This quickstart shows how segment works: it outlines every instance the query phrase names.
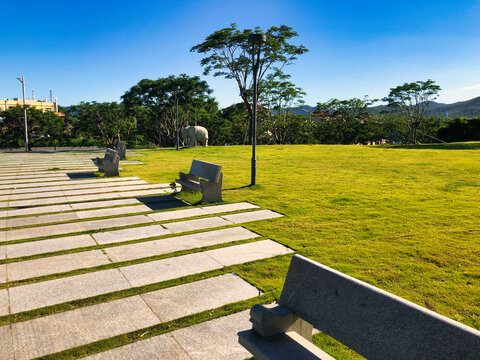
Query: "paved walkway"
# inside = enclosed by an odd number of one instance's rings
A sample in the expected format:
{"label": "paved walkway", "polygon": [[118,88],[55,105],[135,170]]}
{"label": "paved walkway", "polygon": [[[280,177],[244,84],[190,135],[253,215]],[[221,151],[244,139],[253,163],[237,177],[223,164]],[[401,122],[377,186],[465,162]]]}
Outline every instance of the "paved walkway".
{"label": "paved walkway", "polygon": [[[243,359],[250,356],[237,342],[236,332],[250,327],[248,310],[210,320],[200,316],[191,326],[155,335],[168,324],[186,316],[215,312],[218,308],[260,296],[259,290],[230,270],[229,266],[292,253],[290,249],[246,228],[250,222],[277,218],[283,215],[246,202],[192,207],[174,197],[168,183],[150,184],[136,177],[98,178],[82,177],[82,173],[95,171],[90,158],[104,155],[100,153],[0,153],[0,350],[0,359],[31,359],[77,348],[77,354],[91,355],[87,359]],[[91,344],[102,340],[105,351],[93,355]],[[136,161],[121,161],[121,164],[142,164]]]}

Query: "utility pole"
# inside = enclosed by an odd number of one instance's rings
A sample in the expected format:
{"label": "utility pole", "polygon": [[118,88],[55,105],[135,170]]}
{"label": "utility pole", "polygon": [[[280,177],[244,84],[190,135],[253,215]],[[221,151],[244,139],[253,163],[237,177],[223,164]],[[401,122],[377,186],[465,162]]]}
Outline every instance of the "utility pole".
{"label": "utility pole", "polygon": [[179,133],[178,114],[178,98],[177,91],[180,90],[180,86],[177,86],[176,90],[175,91],[175,103],[176,121],[176,150],[179,150]]}
{"label": "utility pole", "polygon": [[24,118],[25,134],[26,152],[30,151],[29,150],[28,135],[27,116],[27,111],[25,93],[25,81],[23,75],[21,78],[17,78],[22,84],[23,94],[23,98],[24,114]]}

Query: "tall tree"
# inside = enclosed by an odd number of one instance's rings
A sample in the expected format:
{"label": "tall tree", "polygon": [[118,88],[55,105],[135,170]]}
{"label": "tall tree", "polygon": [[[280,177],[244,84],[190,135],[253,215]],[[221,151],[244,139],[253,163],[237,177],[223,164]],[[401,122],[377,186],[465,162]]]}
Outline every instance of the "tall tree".
{"label": "tall tree", "polygon": [[184,127],[189,122],[194,122],[196,116],[205,112],[209,114],[218,112],[218,106],[214,98],[210,96],[213,91],[206,82],[202,80],[197,76],[190,76],[182,74],[177,77],[172,75],[168,77],[155,80],[143,79],[129,89],[122,97],[123,102],[129,109],[133,109],[137,106],[142,106],[148,111],[149,115],[147,123],[139,124],[139,131],[147,136],[153,141],[156,137],[157,143],[172,146],[175,142],[175,98],[178,97],[179,111],[179,128]]}
{"label": "tall tree", "polygon": [[330,143],[353,144],[365,142],[365,132],[367,125],[366,119],[368,115],[367,110],[368,106],[377,100],[368,99],[366,95],[363,99],[355,98],[344,100],[332,99],[324,103],[317,103],[317,110],[322,116],[322,120],[317,129],[319,140],[324,143]]}
{"label": "tall tree", "polygon": [[258,102],[265,108],[261,112],[262,127],[271,141],[276,144],[284,144],[288,142],[290,133],[294,127],[294,122],[298,121],[302,118],[291,116],[290,112],[291,108],[300,106],[304,104],[303,98],[306,94],[301,88],[289,81],[290,75],[280,73],[276,80],[273,74],[268,74],[265,82],[263,91]]}
{"label": "tall tree", "polygon": [[390,89],[389,95],[382,100],[387,101],[389,106],[395,108],[398,112],[402,114],[411,133],[411,140],[414,145],[417,141],[417,130],[424,118],[430,104],[430,102],[436,99],[441,88],[435,84],[435,81],[429,79],[426,81],[418,81],[401,85]]}
{"label": "tall tree", "polygon": [[273,26],[264,32],[258,27],[251,29],[238,30],[236,24],[231,24],[231,26],[214,32],[207,37],[205,41],[192,47],[191,51],[206,55],[200,62],[204,69],[204,74],[207,75],[213,72],[213,76],[222,76],[228,79],[235,79],[239,89],[240,95],[247,109],[251,122],[253,117],[252,98],[252,86],[253,82],[252,65],[253,52],[255,48],[247,41],[250,33],[264,33],[266,37],[266,43],[262,44],[257,76],[258,96],[260,96],[264,90],[266,74],[273,74],[266,82],[274,80],[279,75],[284,66],[291,64],[300,56],[309,50],[303,45],[298,46],[288,43],[290,39],[299,35],[291,27],[284,25],[278,27]]}

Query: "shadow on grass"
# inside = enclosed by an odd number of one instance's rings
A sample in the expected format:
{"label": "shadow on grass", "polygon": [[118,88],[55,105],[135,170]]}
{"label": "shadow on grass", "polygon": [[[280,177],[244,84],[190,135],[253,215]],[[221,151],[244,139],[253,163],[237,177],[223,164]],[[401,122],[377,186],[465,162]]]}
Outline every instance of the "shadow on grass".
{"label": "shadow on grass", "polygon": [[450,150],[476,150],[480,149],[480,142],[467,142],[465,143],[436,143],[428,144],[406,145],[390,145],[380,146],[380,148],[403,149],[427,149]]}

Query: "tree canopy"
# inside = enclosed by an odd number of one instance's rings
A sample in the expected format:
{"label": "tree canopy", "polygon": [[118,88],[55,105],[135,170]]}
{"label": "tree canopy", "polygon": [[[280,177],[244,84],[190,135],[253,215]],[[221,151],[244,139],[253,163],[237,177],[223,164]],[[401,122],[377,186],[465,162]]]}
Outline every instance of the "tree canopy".
{"label": "tree canopy", "polygon": [[123,102],[128,109],[134,111],[137,106],[143,107],[148,113],[148,119],[145,119],[145,123],[138,123],[139,128],[145,130],[150,136],[150,140],[163,145],[170,145],[174,144],[175,138],[175,98],[178,97],[179,111],[179,128],[186,126],[189,121],[194,122],[205,113],[217,113],[218,106],[215,100],[211,95],[213,91],[206,82],[202,80],[197,76],[189,76],[184,73],[177,77],[172,75],[155,80],[143,79],[129,89],[122,97]]}
{"label": "tree canopy", "polygon": [[417,130],[424,118],[431,101],[437,98],[438,93],[441,89],[433,80],[429,79],[426,81],[418,81],[401,85],[390,89],[389,95],[382,100],[387,101],[389,106],[393,107],[402,114],[411,133],[411,140],[414,145],[417,141]]}
{"label": "tree canopy", "polygon": [[[206,55],[200,62],[203,67],[205,76],[213,72],[213,76],[222,76],[228,79],[235,79],[239,89],[240,96],[244,102],[251,120],[252,116],[252,94],[253,78],[252,67],[253,45],[248,42],[248,36],[253,33],[266,34],[266,42],[260,45],[261,54],[259,59],[257,76],[258,90],[259,97],[265,89],[265,84],[274,80],[280,75],[284,66],[291,64],[300,56],[309,50],[304,46],[291,44],[289,40],[299,35],[291,27],[284,25],[278,27],[274,26],[265,31],[260,28],[239,30],[236,24],[231,24],[231,26],[214,32],[207,37],[204,42],[192,47],[191,51]],[[266,79],[267,74],[271,74],[270,78]]]}

